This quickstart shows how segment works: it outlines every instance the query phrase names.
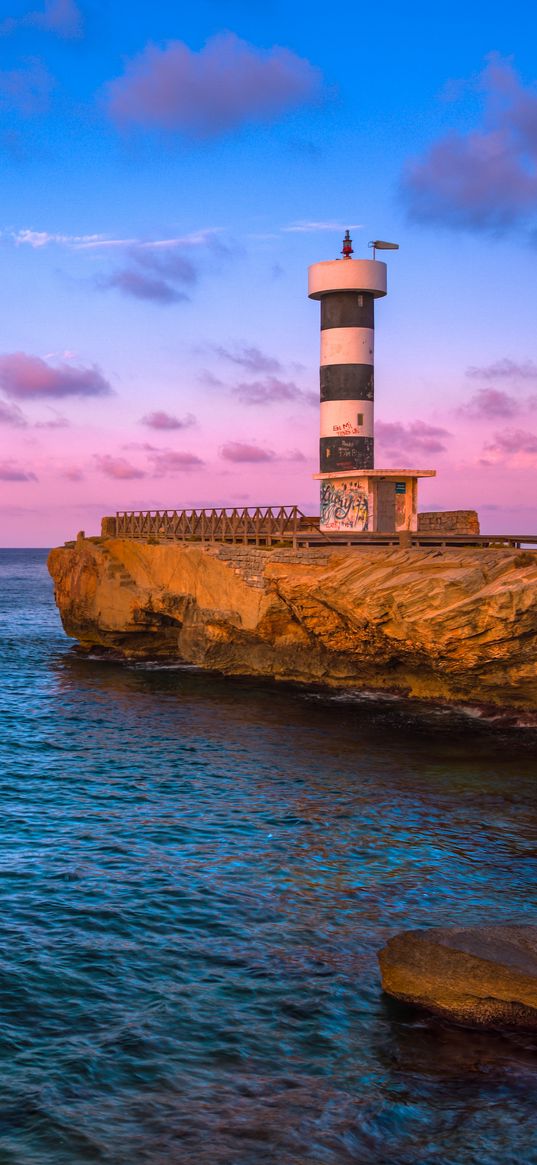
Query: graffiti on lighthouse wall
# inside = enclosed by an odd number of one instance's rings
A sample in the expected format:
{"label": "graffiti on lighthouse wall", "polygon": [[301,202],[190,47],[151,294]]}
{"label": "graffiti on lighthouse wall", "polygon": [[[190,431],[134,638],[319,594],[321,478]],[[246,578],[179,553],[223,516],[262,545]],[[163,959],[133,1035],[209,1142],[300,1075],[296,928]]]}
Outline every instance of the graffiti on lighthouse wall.
{"label": "graffiti on lighthouse wall", "polygon": [[367,488],[358,480],[342,480],[322,481],[321,489],[320,525],[323,530],[331,530],[368,531],[368,497]]}

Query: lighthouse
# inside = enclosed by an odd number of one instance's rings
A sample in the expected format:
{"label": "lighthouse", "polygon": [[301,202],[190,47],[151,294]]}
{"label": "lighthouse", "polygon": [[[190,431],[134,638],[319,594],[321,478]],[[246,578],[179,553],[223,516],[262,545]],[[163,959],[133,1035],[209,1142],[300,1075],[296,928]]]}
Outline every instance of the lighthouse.
{"label": "lighthouse", "polygon": [[387,294],[387,270],[385,262],[353,259],[352,241],[347,230],[343,244],[342,259],[317,263],[309,268],[309,297],[320,301],[321,314],[320,391],[321,409],[320,472],[374,468],[374,300]]}
{"label": "lighthouse", "polygon": [[396,245],[378,241],[373,244],[373,259],[353,259],[352,241],[347,229],[340,258],[316,263],[308,269],[308,296],[320,302],[320,472],[315,477],[321,481],[321,530],[393,532],[417,527],[417,477],[436,475],[433,470],[376,470],[374,448],[374,327],[375,301],[387,295],[387,266],[375,257],[376,249],[398,249]]}

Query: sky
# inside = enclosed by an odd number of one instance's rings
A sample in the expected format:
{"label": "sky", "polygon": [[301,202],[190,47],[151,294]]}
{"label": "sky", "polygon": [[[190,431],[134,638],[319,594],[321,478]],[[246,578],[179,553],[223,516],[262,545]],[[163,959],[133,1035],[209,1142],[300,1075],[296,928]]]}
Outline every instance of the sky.
{"label": "sky", "polygon": [[319,307],[307,298],[307,265],[339,256],[344,229],[350,227],[356,258],[370,257],[370,239],[396,240],[401,250],[388,254],[388,296],[376,305],[376,466],[437,468],[437,477],[420,483],[421,509],[477,508],[485,532],[537,532],[537,303],[537,12],[529,0],[419,3],[331,6],[287,0],[201,0],[187,7],[169,0],[4,0],[0,9],[0,545],[49,547],[84,531],[98,534],[101,516],[125,509],[297,504],[307,513],[318,513],[319,353]]}

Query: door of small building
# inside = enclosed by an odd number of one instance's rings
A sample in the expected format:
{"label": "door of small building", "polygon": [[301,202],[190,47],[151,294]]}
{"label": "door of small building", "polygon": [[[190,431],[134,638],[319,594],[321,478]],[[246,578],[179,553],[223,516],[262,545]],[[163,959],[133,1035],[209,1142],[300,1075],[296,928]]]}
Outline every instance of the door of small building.
{"label": "door of small building", "polygon": [[377,532],[387,533],[391,533],[395,532],[395,481],[392,479],[385,479],[379,478],[377,484],[377,515],[376,528]]}

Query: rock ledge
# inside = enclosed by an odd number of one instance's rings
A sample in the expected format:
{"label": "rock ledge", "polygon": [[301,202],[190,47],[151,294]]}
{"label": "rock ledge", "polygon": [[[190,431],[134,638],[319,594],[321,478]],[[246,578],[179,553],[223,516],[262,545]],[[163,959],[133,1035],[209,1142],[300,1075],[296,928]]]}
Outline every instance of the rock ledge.
{"label": "rock ledge", "polygon": [[519,710],[534,715],[537,710],[537,553],[521,554],[509,549],[455,548],[323,547],[293,550],[277,547],[266,549],[238,545],[154,544],[118,539],[79,539],[75,544],[53,550],[48,560],[65,632],[78,639],[84,650],[100,646],[128,658],[166,656],[227,674],[266,676],[285,681],[392,692],[414,698]]}

